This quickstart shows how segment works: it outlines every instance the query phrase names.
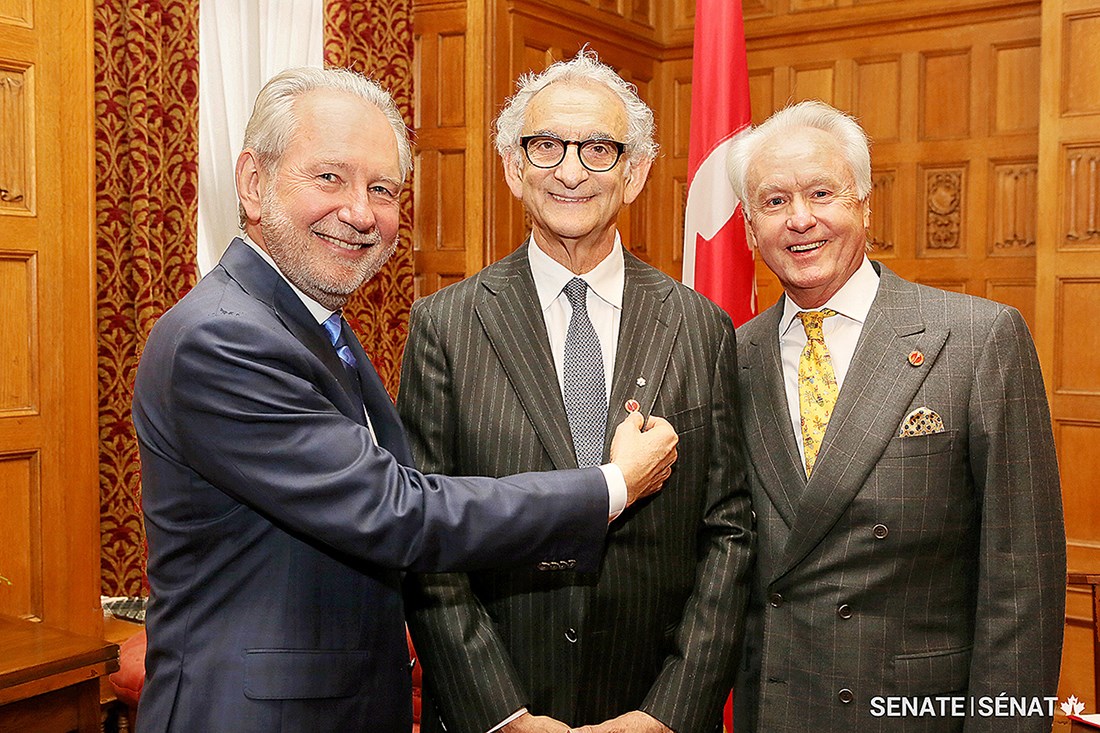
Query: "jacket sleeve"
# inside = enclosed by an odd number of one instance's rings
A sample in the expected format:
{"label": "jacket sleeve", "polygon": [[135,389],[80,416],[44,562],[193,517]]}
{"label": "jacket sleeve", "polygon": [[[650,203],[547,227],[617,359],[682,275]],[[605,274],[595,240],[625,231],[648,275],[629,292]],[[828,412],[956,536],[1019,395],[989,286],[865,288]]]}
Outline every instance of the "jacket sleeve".
{"label": "jacket sleeve", "polygon": [[706,492],[707,504],[694,586],[675,634],[675,652],[670,655],[641,708],[678,733],[709,729],[731,690],[744,629],[754,538],[737,391],[737,361],[734,329],[728,318],[723,318],[719,349],[713,367],[710,453]]}
{"label": "jacket sleeve", "polygon": [[[982,348],[970,404],[970,466],[982,501],[978,589],[974,641],[968,691],[979,705],[984,697],[1042,698],[1056,695],[1060,668],[1064,618],[1066,553],[1059,476],[1048,407],[1038,361],[1027,326],[1018,312],[1007,308],[998,315]],[[1050,717],[1009,717],[976,716],[967,720],[966,733],[982,731],[1050,731]]]}
{"label": "jacket sleeve", "polygon": [[[407,620],[435,700],[450,730],[468,733],[485,733],[527,703],[525,695],[491,618],[472,590],[466,574],[411,575],[405,580]],[[430,313],[419,303],[413,307],[404,357],[398,406],[406,424],[413,455],[424,470],[449,471],[454,466],[454,399],[449,362]]]}
{"label": "jacket sleeve", "polygon": [[321,361],[286,331],[244,313],[226,313],[156,334],[136,391],[135,420],[143,426],[145,447],[163,461],[197,470],[208,486],[174,488],[180,520],[186,522],[187,491],[214,488],[226,497],[220,506],[227,511],[242,504],[267,517],[273,524],[344,556],[389,568],[432,571],[530,563],[566,557],[591,565],[597,562],[606,530],[607,491],[598,470],[519,475],[500,480],[426,475],[401,465],[391,454],[375,445],[366,429],[342,415],[325,393],[340,387]]}

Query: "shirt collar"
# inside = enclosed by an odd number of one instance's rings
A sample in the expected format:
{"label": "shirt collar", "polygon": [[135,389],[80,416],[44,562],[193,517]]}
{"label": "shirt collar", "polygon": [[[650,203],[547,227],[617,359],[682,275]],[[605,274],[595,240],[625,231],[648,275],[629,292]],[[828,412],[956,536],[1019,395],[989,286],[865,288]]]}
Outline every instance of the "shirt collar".
{"label": "shirt collar", "polygon": [[621,310],[625,283],[625,263],[620,236],[616,230],[614,243],[610,253],[590,271],[579,276],[569,270],[547,254],[537,245],[533,231],[528,248],[528,257],[539,300],[541,310],[545,311],[560,294],[567,283],[575,277],[582,277],[596,295],[617,309]]}
{"label": "shirt collar", "polygon": [[245,234],[241,233],[241,239],[264,259],[286,282],[316,320],[319,325],[327,320],[335,311],[328,309],[304,293],[286,277],[269,254]]}
{"label": "shirt collar", "polygon": [[[862,325],[865,321],[876,295],[879,284],[879,276],[868,258],[864,256],[861,264],[840,289],[821,307],[830,309]],[[784,296],[784,310],[779,325],[779,331],[781,335],[787,332],[799,312],[807,310],[798,306],[790,297]]]}

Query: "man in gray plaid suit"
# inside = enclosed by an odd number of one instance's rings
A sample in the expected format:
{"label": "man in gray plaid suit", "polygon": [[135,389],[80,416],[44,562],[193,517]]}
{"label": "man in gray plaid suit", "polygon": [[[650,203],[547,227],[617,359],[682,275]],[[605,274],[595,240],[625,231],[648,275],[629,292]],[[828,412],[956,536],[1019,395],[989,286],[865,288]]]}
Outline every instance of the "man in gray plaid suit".
{"label": "man in gray plaid suit", "polygon": [[[746,216],[749,239],[784,287],[784,298],[738,330],[739,383],[758,536],[758,557],[735,704],[736,733],[916,731],[1049,731],[1059,673],[1064,616],[1065,546],[1057,466],[1042,376],[1029,332],[1018,311],[998,303],[909,283],[866,256],[871,182],[868,140],[855,120],[818,101],[789,106],[736,140],[729,157],[729,174]],[[823,412],[827,423],[823,436],[812,432]]]}

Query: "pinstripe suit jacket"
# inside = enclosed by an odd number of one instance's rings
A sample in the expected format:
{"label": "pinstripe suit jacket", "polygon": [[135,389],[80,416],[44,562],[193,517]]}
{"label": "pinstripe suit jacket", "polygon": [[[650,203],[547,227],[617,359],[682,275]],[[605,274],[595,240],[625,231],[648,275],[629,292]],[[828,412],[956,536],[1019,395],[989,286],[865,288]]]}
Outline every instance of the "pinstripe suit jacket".
{"label": "pinstripe suit jacket", "polygon": [[[597,574],[551,569],[420,576],[408,593],[411,628],[426,674],[425,730],[438,730],[440,712],[450,732],[483,733],[522,706],[574,725],[597,722],[641,708],[681,733],[716,730],[722,702],[732,682],[742,625],[753,536],[735,399],[736,348],[731,320],[713,304],[626,253],[624,302],[608,418],[608,445],[627,399],[636,397],[644,411],[666,416],[679,432],[679,460],[662,493],[621,516],[610,526],[603,565]],[[524,246],[477,275],[414,304],[398,402],[416,459],[425,470],[492,475],[576,465],[566,414]]]}
{"label": "pinstripe suit jacket", "polygon": [[[874,696],[1054,696],[1059,675],[1064,608],[1065,545],[1057,467],[1043,383],[1030,335],[1018,311],[1000,304],[909,283],[876,262],[881,281],[809,481],[801,467],[783,388],[778,337],[782,301],[738,330],[741,392],[759,547],[744,655],[737,682],[736,733],[803,731],[811,720],[816,731],[1050,731],[1050,718],[875,717],[871,713]],[[898,438],[903,418],[922,405],[943,417],[944,433]],[[908,355],[921,351],[924,363],[913,366]]]}

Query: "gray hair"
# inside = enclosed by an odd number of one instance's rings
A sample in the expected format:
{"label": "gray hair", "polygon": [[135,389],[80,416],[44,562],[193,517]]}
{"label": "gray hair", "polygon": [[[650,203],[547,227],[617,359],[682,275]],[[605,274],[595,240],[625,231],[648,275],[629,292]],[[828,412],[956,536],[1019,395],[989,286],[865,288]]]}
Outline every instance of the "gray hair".
{"label": "gray hair", "polygon": [[[245,130],[243,147],[256,150],[261,164],[269,171],[273,170],[285,152],[298,125],[294,104],[299,96],[315,90],[329,90],[342,91],[356,96],[379,109],[393,128],[397,146],[402,180],[406,179],[412,168],[413,160],[409,132],[391,95],[376,82],[350,69],[335,68],[297,67],[284,70],[270,79],[257,96],[252,114]],[[238,207],[242,230],[246,223],[243,207]]]}
{"label": "gray hair", "polygon": [[835,138],[854,176],[856,192],[860,200],[866,200],[872,189],[870,153],[870,140],[856,119],[820,101],[808,100],[787,107],[775,113],[760,125],[744,130],[734,138],[727,156],[727,173],[736,197],[740,200],[746,218],[750,216],[747,186],[748,173],[754,159],[767,141],[802,128],[810,128],[824,131]]}
{"label": "gray hair", "polygon": [[638,95],[636,86],[624,80],[609,66],[601,62],[595,52],[584,46],[572,59],[555,62],[540,73],[529,72],[518,78],[516,93],[507,100],[495,123],[495,142],[499,155],[505,160],[520,148],[520,138],[528,106],[536,94],[555,82],[604,85],[621,100],[625,108],[628,126],[625,142],[627,161],[654,160],[659,148],[655,140],[655,126],[653,112]]}

